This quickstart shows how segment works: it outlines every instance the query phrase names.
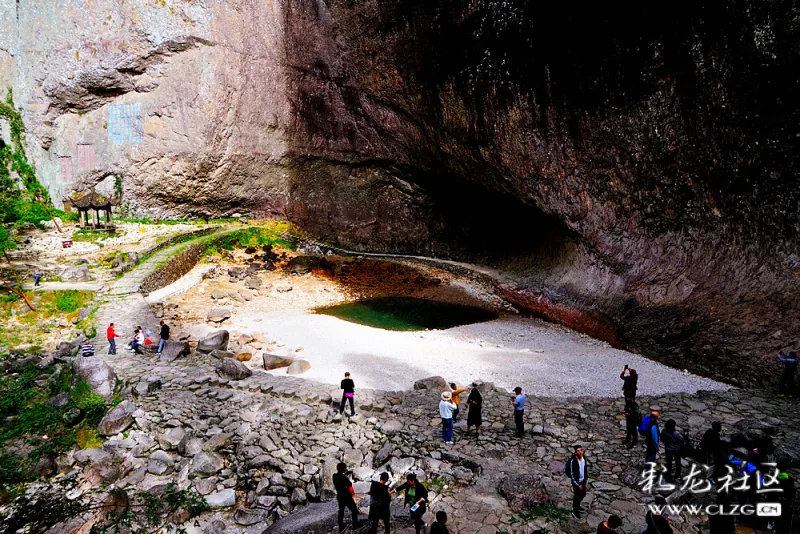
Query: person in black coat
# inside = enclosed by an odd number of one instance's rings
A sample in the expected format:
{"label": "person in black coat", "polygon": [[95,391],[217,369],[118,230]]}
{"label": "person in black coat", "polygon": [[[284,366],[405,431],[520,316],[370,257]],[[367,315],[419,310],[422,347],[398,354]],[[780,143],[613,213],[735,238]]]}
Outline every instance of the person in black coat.
{"label": "person in black coat", "polygon": [[449,530],[446,525],[447,521],[447,512],[439,510],[441,511],[437,511],[435,515],[436,519],[431,525],[430,534],[449,534]]}
{"label": "person in black coat", "polygon": [[344,513],[345,507],[351,511],[351,515],[353,528],[357,527],[358,519],[358,510],[354,498],[354,492],[352,483],[346,475],[347,467],[345,463],[339,463],[337,466],[337,473],[332,476],[332,479],[336,494],[338,506],[338,523],[340,532],[344,530]]}
{"label": "person in black coat", "polygon": [[477,383],[473,383],[472,388],[467,400],[468,411],[467,426],[467,432],[469,432],[471,426],[475,426],[477,436],[480,436],[480,428],[482,424],[482,410],[483,400]]}
{"label": "person in black coat", "polygon": [[589,465],[584,455],[584,449],[579,445],[574,445],[575,452],[568,461],[566,468],[567,475],[570,479],[573,492],[573,517],[580,518],[582,513],[587,512],[580,505],[586,494],[588,481]]}
{"label": "person in black coat", "polygon": [[428,491],[421,482],[417,481],[416,473],[409,473],[406,478],[406,482],[396,489],[397,492],[405,491],[405,505],[409,505],[411,508],[410,516],[414,523],[416,534],[420,534],[425,524],[423,520],[423,516],[426,511],[426,507],[428,500]]}
{"label": "person in black coat", "polygon": [[389,475],[386,471],[380,474],[380,481],[372,481],[369,493],[371,499],[369,511],[369,517],[371,524],[369,534],[377,534],[378,522],[382,520],[384,524],[385,534],[390,534],[390,520],[391,514],[390,510],[391,496],[395,491],[388,487]]}

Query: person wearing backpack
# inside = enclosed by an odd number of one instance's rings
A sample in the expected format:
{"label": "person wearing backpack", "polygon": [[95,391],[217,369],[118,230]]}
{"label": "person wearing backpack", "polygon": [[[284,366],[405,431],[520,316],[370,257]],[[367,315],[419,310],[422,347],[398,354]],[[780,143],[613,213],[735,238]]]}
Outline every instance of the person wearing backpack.
{"label": "person wearing backpack", "polygon": [[645,463],[655,463],[659,449],[660,437],[660,430],[658,424],[658,420],[661,414],[657,411],[652,411],[649,415],[644,418],[640,427],[640,433],[642,433],[642,427],[644,427],[644,433],[646,442]]}
{"label": "person wearing backpack", "polygon": [[579,519],[586,510],[579,505],[586,496],[588,477],[589,466],[584,455],[584,449],[579,445],[574,445],[574,453],[567,461],[565,465],[565,474],[570,480],[573,491],[573,510],[572,517]]}
{"label": "person wearing backpack", "polygon": [[641,410],[635,399],[627,396],[625,406],[622,412],[625,416],[626,424],[626,435],[625,439],[622,443],[628,445],[629,449],[638,443],[638,427],[641,421]]}

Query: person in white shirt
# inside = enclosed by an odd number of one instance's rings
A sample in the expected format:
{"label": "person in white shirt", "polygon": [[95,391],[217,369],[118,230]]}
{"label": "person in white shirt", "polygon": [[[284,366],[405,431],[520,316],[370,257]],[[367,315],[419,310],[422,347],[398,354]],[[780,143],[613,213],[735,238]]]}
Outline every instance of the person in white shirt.
{"label": "person in white shirt", "polygon": [[442,422],[442,441],[448,444],[452,444],[453,424],[453,412],[458,408],[452,401],[452,396],[450,392],[443,392],[441,395],[441,400],[439,404],[439,411]]}
{"label": "person in white shirt", "polygon": [[586,494],[588,478],[588,466],[584,454],[584,449],[579,445],[574,446],[575,451],[574,455],[568,460],[566,474],[570,479],[573,491],[573,517],[580,518],[582,513],[587,512],[580,505]]}

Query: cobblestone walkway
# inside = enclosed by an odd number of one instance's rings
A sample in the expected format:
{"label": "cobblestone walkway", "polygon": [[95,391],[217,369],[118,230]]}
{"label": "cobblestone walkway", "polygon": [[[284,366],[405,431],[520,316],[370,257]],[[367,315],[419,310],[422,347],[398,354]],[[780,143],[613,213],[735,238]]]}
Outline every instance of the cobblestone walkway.
{"label": "cobblestone walkway", "polygon": [[[98,354],[115,370],[136,403],[135,426],[124,435],[113,436],[102,448],[122,464],[125,478],[114,482],[120,487],[150,488],[174,480],[203,494],[215,508],[189,527],[191,534],[232,533],[263,534],[276,519],[302,516],[306,504],[333,496],[330,478],[337,462],[344,461],[351,467],[361,511],[366,512],[368,482],[379,472],[388,470],[396,481],[412,470],[426,483],[436,499],[430,511],[445,510],[450,515],[449,531],[460,534],[522,533],[507,500],[497,492],[500,482],[511,479],[524,494],[532,476],[557,507],[570,508],[571,490],[563,474],[564,461],[575,443],[584,444],[591,467],[591,484],[584,505],[590,512],[583,520],[533,517],[523,531],[590,532],[612,512],[623,517],[625,532],[636,532],[643,526],[645,494],[639,486],[643,449],[622,447],[624,432],[620,399],[529,397],[525,416],[528,433],[522,440],[514,436],[509,392],[487,385],[484,392],[483,432],[479,438],[464,433],[464,417],[456,424],[455,445],[441,444],[437,389],[397,392],[357,389],[357,417],[342,417],[338,412],[339,389],[300,378],[271,375],[258,369],[242,381],[220,377],[215,368],[220,360],[197,353],[166,363],[154,355],[131,355],[123,346],[137,324],[156,330],[157,318],[137,289],[140,282],[157,264],[169,257],[173,247],[157,254],[115,283],[96,316],[99,333],[113,320],[121,338],[116,356],[106,356],[105,340],[98,343]],[[665,419],[675,418],[679,428],[697,437],[715,420],[722,421],[725,436],[758,426],[774,434],[781,454],[793,454],[800,447],[799,414],[785,401],[764,393],[733,390],[640,399],[643,408],[660,409]],[[672,528],[685,534],[702,532],[702,517],[673,517]],[[393,533],[413,533],[400,499],[396,499]]]}

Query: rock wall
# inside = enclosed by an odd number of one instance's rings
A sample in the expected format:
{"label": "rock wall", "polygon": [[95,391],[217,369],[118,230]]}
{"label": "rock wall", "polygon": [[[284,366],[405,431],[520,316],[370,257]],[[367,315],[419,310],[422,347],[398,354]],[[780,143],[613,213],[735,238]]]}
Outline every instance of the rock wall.
{"label": "rock wall", "polygon": [[662,5],[632,2],[604,4],[429,0],[298,0],[203,2],[130,0],[49,2],[34,0],[0,6],[0,84],[11,86],[26,121],[29,151],[41,178],[56,193],[115,174],[123,177],[126,200],[135,210],[157,216],[247,213],[261,217],[286,216],[323,239],[356,249],[418,253],[476,262],[496,269],[509,300],[672,364],[739,383],[765,383],[777,349],[797,347],[800,330],[798,230],[800,221],[798,60],[800,31],[790,3],[769,0],[730,0]]}

